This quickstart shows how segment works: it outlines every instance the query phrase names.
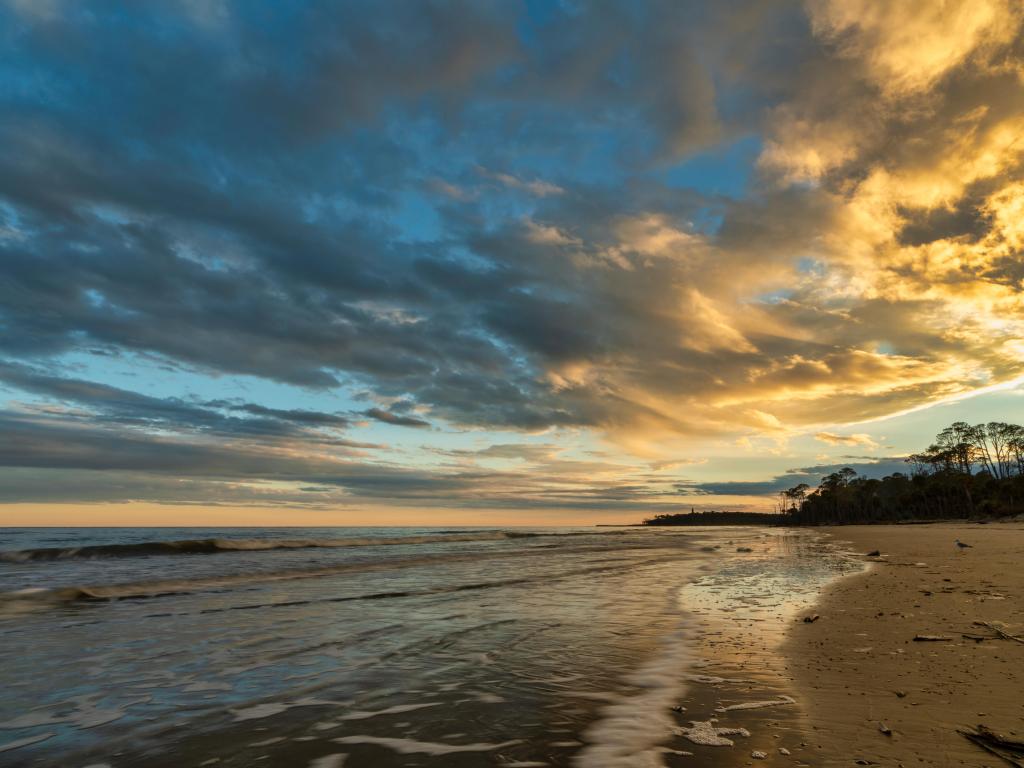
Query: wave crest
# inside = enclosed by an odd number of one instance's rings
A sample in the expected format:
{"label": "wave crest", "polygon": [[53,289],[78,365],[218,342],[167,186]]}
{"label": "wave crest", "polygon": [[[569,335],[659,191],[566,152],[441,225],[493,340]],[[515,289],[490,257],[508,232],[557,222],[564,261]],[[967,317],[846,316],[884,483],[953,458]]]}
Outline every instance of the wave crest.
{"label": "wave crest", "polygon": [[295,549],[411,545],[435,543],[481,541],[526,538],[553,534],[505,531],[488,531],[397,537],[358,537],[327,539],[232,539],[218,538],[147,542],[29,549],[0,552],[0,561],[15,563],[72,559],[85,559],[187,554],[191,555]]}

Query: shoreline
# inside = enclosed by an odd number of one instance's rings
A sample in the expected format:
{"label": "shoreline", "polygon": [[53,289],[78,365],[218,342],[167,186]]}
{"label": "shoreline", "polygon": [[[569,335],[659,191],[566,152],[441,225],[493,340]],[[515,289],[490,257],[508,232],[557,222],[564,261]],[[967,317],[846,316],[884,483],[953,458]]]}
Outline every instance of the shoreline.
{"label": "shoreline", "polygon": [[686,675],[687,686],[676,710],[676,737],[665,744],[664,764],[670,768],[737,768],[750,765],[781,766],[816,763],[818,756],[800,715],[803,702],[782,649],[790,627],[815,605],[822,590],[846,573],[858,571],[862,564],[837,548],[831,538],[818,531],[764,528],[741,547],[722,548],[723,559],[704,566],[702,575],[681,589],[678,596],[688,615],[693,658]]}
{"label": "shoreline", "polygon": [[[995,633],[973,622],[1005,623],[1014,635],[1024,631],[1024,524],[1018,523],[938,523],[925,526],[845,526],[818,529],[857,552],[882,551],[867,571],[839,579],[823,589],[813,609],[821,618],[813,623],[793,622],[782,648],[801,699],[801,717],[820,765],[897,764],[933,766],[999,764],[999,759],[987,754],[956,731],[983,723],[994,730],[1020,738],[1024,730],[1024,644],[996,638]],[[953,544],[957,537],[973,546],[961,551]],[[915,642],[916,635],[944,639]]]}

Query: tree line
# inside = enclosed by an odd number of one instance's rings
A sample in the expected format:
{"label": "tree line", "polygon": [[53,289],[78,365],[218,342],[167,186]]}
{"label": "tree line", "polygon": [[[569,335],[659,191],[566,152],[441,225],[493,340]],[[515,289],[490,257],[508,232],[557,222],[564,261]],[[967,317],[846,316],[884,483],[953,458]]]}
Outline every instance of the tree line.
{"label": "tree line", "polygon": [[780,493],[780,510],[789,524],[806,525],[905,521],[1007,516],[1024,512],[1024,426],[1002,422],[972,425],[959,421],[942,430],[927,450],[906,457],[910,472],[896,473],[877,480],[861,476],[849,467],[823,477],[816,490],[803,482]]}
{"label": "tree line", "polygon": [[784,515],[768,515],[756,512],[704,511],[697,512],[692,511],[688,513],[660,514],[642,521],[643,526],[714,526],[782,524],[784,520]]}

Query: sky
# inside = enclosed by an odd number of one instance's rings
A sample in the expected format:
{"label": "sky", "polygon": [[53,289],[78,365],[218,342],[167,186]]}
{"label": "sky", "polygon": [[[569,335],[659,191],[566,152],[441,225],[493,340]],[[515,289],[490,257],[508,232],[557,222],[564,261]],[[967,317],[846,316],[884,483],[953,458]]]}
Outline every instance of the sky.
{"label": "sky", "polygon": [[212,0],[0,0],[0,520],[9,525],[508,525],[618,523],[692,509],[772,510],[779,490],[847,466],[874,477],[891,474],[950,421],[1022,420],[1024,361],[1024,7],[1013,0],[812,0],[545,2],[539,0],[303,3]]}

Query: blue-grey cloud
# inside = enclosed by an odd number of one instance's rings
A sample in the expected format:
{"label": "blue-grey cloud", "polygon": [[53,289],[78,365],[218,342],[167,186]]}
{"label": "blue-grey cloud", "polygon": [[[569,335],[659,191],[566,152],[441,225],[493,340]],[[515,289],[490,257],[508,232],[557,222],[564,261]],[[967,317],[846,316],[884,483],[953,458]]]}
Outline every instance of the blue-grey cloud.
{"label": "blue-grey cloud", "polygon": [[372,419],[385,423],[397,426],[402,426],[420,428],[430,427],[430,423],[428,421],[411,416],[401,414],[379,408],[371,408],[364,412],[365,415]]}
{"label": "blue-grey cloud", "polygon": [[902,457],[883,457],[869,462],[859,461],[851,463],[820,465],[793,469],[767,480],[681,483],[677,486],[682,495],[754,495],[759,496],[776,494],[800,484],[805,483],[813,488],[817,487],[826,476],[847,467],[852,469],[859,475],[876,479],[898,473],[909,474],[908,466]]}
{"label": "blue-grey cloud", "polygon": [[[364,417],[402,426],[487,430],[594,429],[651,451],[665,438],[735,435],[864,421],[1019,374],[1020,246],[1015,224],[1023,157],[1005,137],[1019,133],[1020,13],[1007,11],[937,63],[911,55],[889,31],[909,24],[921,38],[944,43],[957,1],[934,14],[911,13],[913,2],[851,25],[833,2],[524,4],[465,1],[219,4],[220,13],[197,14],[195,3],[0,3],[0,353],[7,387],[77,408],[47,415],[46,435],[62,424],[108,430],[88,444],[97,469],[155,472],[159,461],[126,470],[115,438],[184,466],[160,440],[219,436],[240,450],[218,466],[255,479],[247,450],[280,451],[286,441],[349,451],[372,450],[345,431]],[[154,397],[62,371],[73,355],[139,355],[208,376],[251,376],[315,392],[358,391],[390,407],[334,413],[251,402]],[[56,439],[42,439],[20,411],[11,421],[38,464],[80,472]],[[641,496],[641,484],[625,479],[600,493]],[[314,471],[307,487],[331,486]]]}

